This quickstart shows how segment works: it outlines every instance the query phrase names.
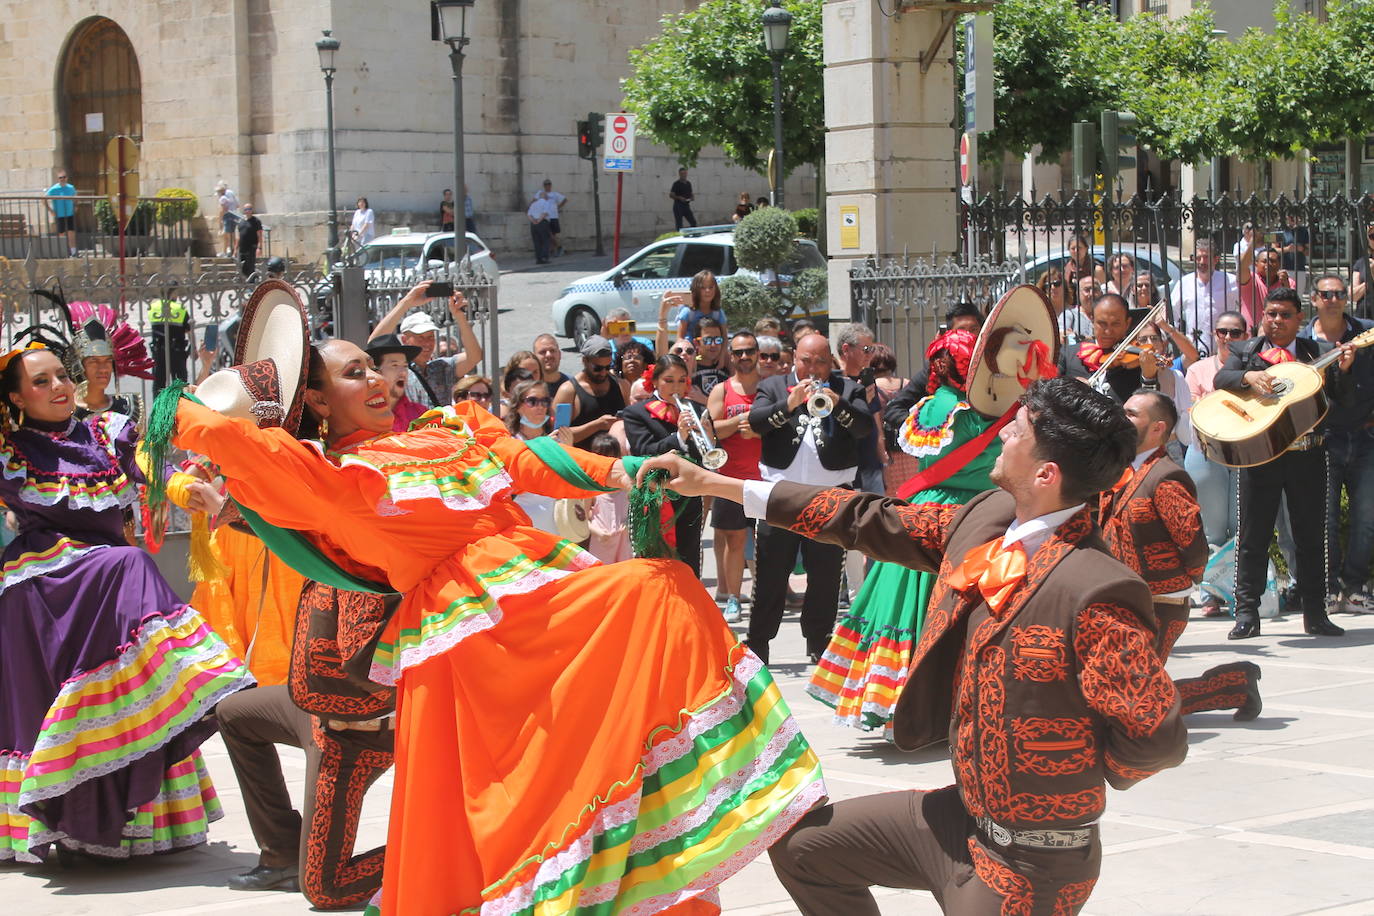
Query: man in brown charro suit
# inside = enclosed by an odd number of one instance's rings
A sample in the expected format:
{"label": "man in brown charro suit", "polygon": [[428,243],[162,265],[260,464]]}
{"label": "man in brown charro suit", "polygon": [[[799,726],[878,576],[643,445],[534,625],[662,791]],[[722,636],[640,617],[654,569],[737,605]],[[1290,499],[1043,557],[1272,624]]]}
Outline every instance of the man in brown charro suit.
{"label": "man in brown charro suit", "polygon": [[[1194,485],[1187,473],[1168,456],[1164,449],[1179,416],[1172,400],[1157,391],[1141,391],[1128,398],[1123,409],[1139,434],[1138,451],[1130,470],[1113,488],[1101,494],[1099,521],[1105,542],[1113,556],[1137,572],[1149,585],[1159,626],[1156,650],[1164,662],[1189,621],[1189,597],[1201,580],[1208,553]],[[1176,680],[1184,714],[1213,710],[1235,709],[1234,719],[1247,722],[1259,716],[1262,704],[1258,689],[1260,670],[1253,662],[1241,661],[1215,666],[1199,677]]]}
{"label": "man in brown charro suit", "polygon": [[949,738],[957,785],[943,789],[867,796],[819,808],[808,815],[769,851],[779,876],[803,915],[877,916],[870,885],[929,889],[946,912],[969,916],[1068,916],[1079,911],[1091,892],[1101,865],[1097,821],[1105,807],[1105,783],[1122,789],[1185,758],[1187,742],[1176,692],[1154,650],[1155,627],[1148,587],[1131,570],[1111,558],[1094,527],[1087,502],[1117,479],[1135,451],[1136,433],[1115,403],[1072,379],[1034,382],[1013,422],[1002,430],[1003,450],[991,477],[1001,487],[962,506],[908,505],[868,494],[794,484],[729,481],[668,456],[652,459],[645,468],[669,467],[675,491],[742,500],[747,512],[811,537],[865,551],[878,559],[939,572],[925,624],[894,719],[896,744],[909,751]]}
{"label": "man in brown charro suit", "polygon": [[[220,702],[216,712],[260,853],[258,867],[228,880],[234,890],[301,890],[312,905],[320,910],[353,907],[368,900],[381,886],[385,846],[353,855],[363,798],[368,788],[392,765],[394,749],[394,690],[367,681],[364,676],[389,609],[383,598],[306,581],[299,606],[288,684],[243,691],[241,700]],[[293,811],[276,748],[277,744],[299,747],[306,751],[306,794],[302,812]]]}

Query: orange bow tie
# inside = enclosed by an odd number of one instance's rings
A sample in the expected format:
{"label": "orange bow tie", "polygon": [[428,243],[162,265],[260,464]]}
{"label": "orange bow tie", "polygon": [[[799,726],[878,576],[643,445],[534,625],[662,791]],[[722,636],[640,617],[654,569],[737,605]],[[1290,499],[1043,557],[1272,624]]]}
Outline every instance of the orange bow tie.
{"label": "orange bow tie", "polygon": [[1270,347],[1260,353],[1260,357],[1268,364],[1273,365],[1290,361],[1295,361],[1295,357],[1286,349],[1281,347]]}
{"label": "orange bow tie", "polygon": [[965,591],[975,584],[995,615],[1000,613],[1002,607],[1025,577],[1027,565],[1027,558],[1023,546],[1018,542],[1005,549],[1001,547],[1002,538],[998,537],[968,552],[962,563],[952,571],[947,580],[948,585],[957,591]]}
{"label": "orange bow tie", "polygon": [[1131,465],[1127,465],[1123,470],[1122,474],[1118,480],[1111,488],[1111,492],[1118,492],[1130,483],[1134,475],[1134,471]]}

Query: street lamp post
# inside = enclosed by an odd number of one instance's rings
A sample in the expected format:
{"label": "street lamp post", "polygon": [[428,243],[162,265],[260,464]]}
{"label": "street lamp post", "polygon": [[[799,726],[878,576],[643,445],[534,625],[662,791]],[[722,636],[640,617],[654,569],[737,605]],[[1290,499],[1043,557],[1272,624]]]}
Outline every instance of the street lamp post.
{"label": "street lamp post", "polygon": [[335,56],[341,45],[337,38],[332,37],[331,30],[323,30],[323,37],[315,43],[319,57],[320,67],[324,74],[326,87],[329,215],[328,242],[329,246],[328,261],[332,265],[338,257],[338,222],[335,165],[334,109],[332,97],[332,88],[333,78],[336,71]]}
{"label": "street lamp post", "polygon": [[771,6],[762,14],[762,21],[765,46],[771,58],[772,68],[774,124],[774,175],[772,193],[772,205],[783,207],[784,195],[783,186],[784,178],[781,67],[782,58],[787,49],[792,15],[781,7],[780,0],[772,0]]}
{"label": "street lamp post", "polygon": [[448,44],[453,75],[454,99],[453,129],[454,135],[454,156],[453,175],[455,202],[455,257],[458,253],[457,240],[466,236],[457,232],[457,226],[465,224],[467,195],[465,178],[464,151],[462,74],[464,59],[464,49],[470,40],[466,34],[466,21],[469,10],[474,6],[475,0],[432,0],[433,22],[436,28],[435,38]]}

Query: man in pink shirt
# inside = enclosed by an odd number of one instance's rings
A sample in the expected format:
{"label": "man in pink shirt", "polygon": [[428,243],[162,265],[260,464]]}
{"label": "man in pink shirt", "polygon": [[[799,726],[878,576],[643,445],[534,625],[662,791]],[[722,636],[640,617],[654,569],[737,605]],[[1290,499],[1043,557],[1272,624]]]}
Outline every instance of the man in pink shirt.
{"label": "man in pink shirt", "polygon": [[1281,268],[1281,254],[1276,248],[1256,248],[1242,243],[1239,256],[1236,275],[1239,292],[1240,310],[1250,328],[1257,326],[1263,311],[1265,299],[1271,289],[1282,287],[1297,288],[1287,271]]}

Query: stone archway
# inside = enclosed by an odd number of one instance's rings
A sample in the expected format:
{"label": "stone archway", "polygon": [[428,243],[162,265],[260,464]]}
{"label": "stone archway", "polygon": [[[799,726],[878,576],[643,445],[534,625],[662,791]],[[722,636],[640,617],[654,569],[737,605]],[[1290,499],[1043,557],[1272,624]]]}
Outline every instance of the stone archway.
{"label": "stone archway", "polygon": [[142,109],[141,72],[133,46],[124,30],[112,20],[102,17],[93,17],[82,22],[72,31],[59,66],[57,85],[58,118],[62,137],[63,162],[80,194],[104,193],[101,175],[103,151],[110,138],[122,134],[142,141]]}

